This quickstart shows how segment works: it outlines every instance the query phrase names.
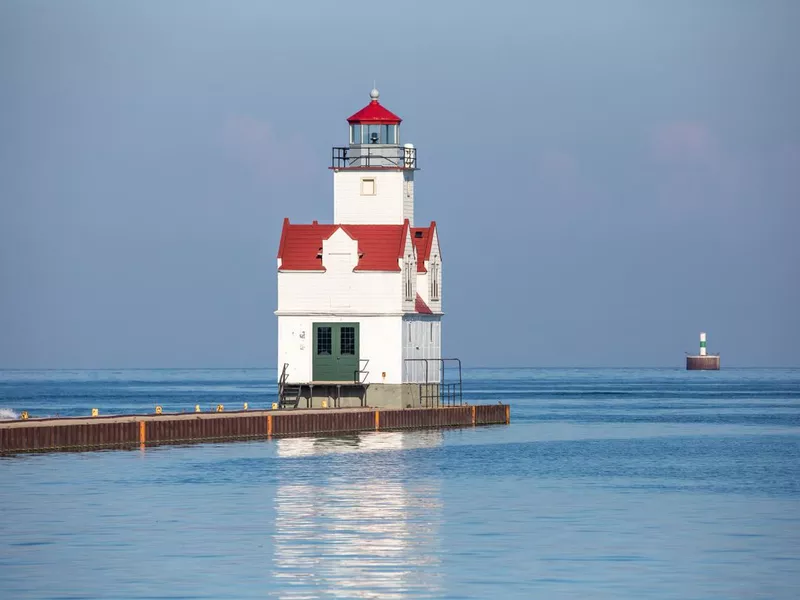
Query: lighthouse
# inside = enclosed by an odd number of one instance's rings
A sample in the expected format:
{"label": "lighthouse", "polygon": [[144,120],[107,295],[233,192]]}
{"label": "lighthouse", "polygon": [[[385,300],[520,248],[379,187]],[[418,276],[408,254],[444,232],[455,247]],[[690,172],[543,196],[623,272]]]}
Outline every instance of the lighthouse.
{"label": "lighthouse", "polygon": [[705,332],[700,332],[700,343],[699,354],[693,355],[687,354],[686,361],[686,370],[720,370],[720,354],[715,354],[711,355],[707,353],[707,346],[706,348],[707,337]]}
{"label": "lighthouse", "polygon": [[415,174],[418,168],[416,147],[401,141],[401,118],[382,105],[378,90],[371,90],[369,103],[347,118],[346,144],[332,148],[330,169],[333,177],[333,223],[296,224],[284,218],[277,256],[277,296],[279,399],[281,406],[329,407],[363,406],[402,407],[438,404],[441,377],[442,263],[436,223],[415,227]]}

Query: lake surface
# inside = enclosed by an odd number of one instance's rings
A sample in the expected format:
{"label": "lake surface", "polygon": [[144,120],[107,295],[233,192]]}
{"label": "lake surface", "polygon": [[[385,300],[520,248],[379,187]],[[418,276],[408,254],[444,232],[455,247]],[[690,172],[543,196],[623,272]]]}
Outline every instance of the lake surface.
{"label": "lake surface", "polygon": [[[797,598],[800,587],[800,370],[727,369],[717,372],[647,369],[535,369],[501,370],[466,370],[465,391],[469,403],[506,401],[512,405],[512,425],[435,431],[369,433],[335,438],[301,438],[97,452],[0,457],[0,598],[410,598]],[[26,409],[33,415],[88,415],[94,406],[103,414],[149,412],[159,403],[165,412],[193,410],[194,405],[263,408],[275,399],[275,370],[132,370],[128,371],[0,371],[0,407],[6,415]]]}

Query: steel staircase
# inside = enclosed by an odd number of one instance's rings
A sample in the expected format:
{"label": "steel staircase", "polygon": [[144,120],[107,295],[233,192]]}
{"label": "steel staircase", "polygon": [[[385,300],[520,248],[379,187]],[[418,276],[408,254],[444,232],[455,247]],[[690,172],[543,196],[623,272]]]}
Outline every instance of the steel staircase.
{"label": "steel staircase", "polygon": [[297,408],[300,400],[301,390],[301,386],[289,384],[287,382],[287,375],[288,363],[284,363],[279,381],[278,390],[278,404],[279,408],[284,408],[288,407]]}

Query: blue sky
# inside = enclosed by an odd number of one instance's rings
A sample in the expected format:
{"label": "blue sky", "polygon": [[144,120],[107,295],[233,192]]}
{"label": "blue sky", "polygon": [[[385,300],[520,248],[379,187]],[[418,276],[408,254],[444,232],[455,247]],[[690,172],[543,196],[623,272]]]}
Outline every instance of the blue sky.
{"label": "blue sky", "polygon": [[347,141],[346,117],[365,105],[374,79],[386,106],[403,117],[403,139],[418,146],[417,221],[437,220],[444,250],[445,354],[460,356],[470,366],[679,366],[703,330],[729,366],[800,366],[800,115],[799,3],[790,1],[552,2],[416,2],[357,4],[297,1],[54,2],[7,0],[0,10],[0,367],[180,367],[275,366],[276,251],[282,218],[297,222],[332,219],[331,147]]}

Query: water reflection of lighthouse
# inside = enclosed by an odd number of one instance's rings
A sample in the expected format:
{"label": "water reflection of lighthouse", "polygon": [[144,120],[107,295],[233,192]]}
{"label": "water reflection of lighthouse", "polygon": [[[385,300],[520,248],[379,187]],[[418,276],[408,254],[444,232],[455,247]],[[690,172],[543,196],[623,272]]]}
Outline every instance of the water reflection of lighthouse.
{"label": "water reflection of lighthouse", "polygon": [[440,445],[442,433],[437,431],[367,433],[346,438],[299,438],[278,440],[278,455],[287,459],[281,466],[275,501],[275,532],[273,538],[273,577],[276,585],[275,594],[283,598],[307,598],[320,594],[352,598],[396,598],[415,591],[430,593],[436,590],[439,571],[438,530],[441,519],[440,484],[433,478],[414,478],[415,463],[404,450],[431,448]]}

